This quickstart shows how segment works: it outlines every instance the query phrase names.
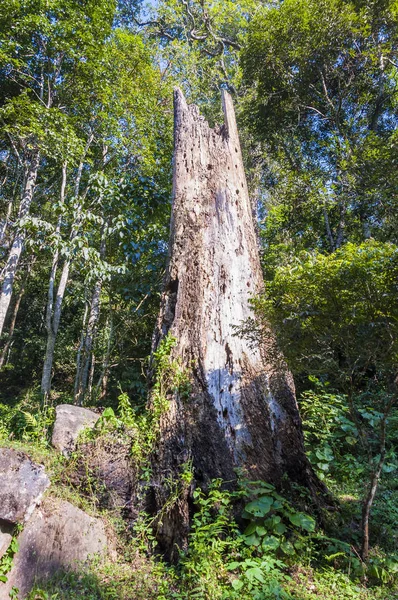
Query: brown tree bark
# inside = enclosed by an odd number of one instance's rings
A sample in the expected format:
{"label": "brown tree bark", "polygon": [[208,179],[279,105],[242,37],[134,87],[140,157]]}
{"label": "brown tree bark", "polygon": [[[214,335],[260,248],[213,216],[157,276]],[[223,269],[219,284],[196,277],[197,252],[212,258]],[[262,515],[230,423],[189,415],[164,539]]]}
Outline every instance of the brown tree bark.
{"label": "brown tree bark", "polygon": [[[183,464],[191,459],[194,470],[195,485],[205,486],[214,478],[236,481],[236,468],[240,468],[248,478],[265,480],[279,485],[285,473],[293,481],[309,488],[314,495],[323,488],[315,478],[304,453],[303,438],[292,376],[278,354],[273,339],[256,347],[236,334],[236,327],[253,315],[249,300],[264,288],[255,231],[232,101],[228,93],[223,92],[224,125],[212,130],[195,105],[188,106],[181,91],[175,90],[175,136],[172,215],[169,257],[159,318],[154,336],[154,351],[168,332],[177,340],[170,359],[178,358],[188,373],[191,383],[191,394],[187,400],[174,391],[169,394],[169,410],[161,417],[159,443],[153,457],[152,511],[161,509],[167,501],[170,477],[177,478]],[[184,545],[189,525],[190,489],[163,515],[158,530],[160,543],[171,556],[176,545]]]}

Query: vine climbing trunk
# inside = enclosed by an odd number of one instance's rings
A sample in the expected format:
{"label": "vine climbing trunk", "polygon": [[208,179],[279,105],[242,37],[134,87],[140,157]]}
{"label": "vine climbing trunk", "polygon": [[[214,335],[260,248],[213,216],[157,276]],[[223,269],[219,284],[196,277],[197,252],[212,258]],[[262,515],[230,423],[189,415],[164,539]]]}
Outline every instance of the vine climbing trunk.
{"label": "vine climbing trunk", "polygon": [[169,505],[159,520],[159,541],[171,557],[177,546],[184,545],[189,527],[190,489],[185,490],[170,509],[170,480],[176,480],[188,461],[192,461],[195,485],[207,485],[212,478],[221,478],[230,482],[236,480],[236,468],[240,468],[250,479],[262,479],[279,485],[285,473],[292,480],[309,488],[314,495],[321,488],[304,454],[303,439],[292,376],[279,356],[272,337],[255,347],[237,333],[235,328],[253,316],[249,300],[263,289],[263,282],[255,231],[232,101],[228,93],[223,92],[224,125],[212,130],[195,105],[188,105],[179,89],[174,95],[175,135],[172,214],[169,258],[159,316],[154,336],[153,350],[168,333],[176,339],[171,358],[179,361],[189,376],[191,389],[188,399],[170,390],[168,408],[161,417],[159,441],[152,459],[153,477],[150,500],[153,511]]}

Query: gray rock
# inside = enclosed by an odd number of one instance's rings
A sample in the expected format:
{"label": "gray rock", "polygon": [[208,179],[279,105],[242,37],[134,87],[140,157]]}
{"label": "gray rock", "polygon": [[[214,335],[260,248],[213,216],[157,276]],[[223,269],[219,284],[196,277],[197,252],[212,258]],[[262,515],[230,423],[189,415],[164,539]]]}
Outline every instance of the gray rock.
{"label": "gray rock", "polygon": [[25,453],[7,448],[0,448],[0,519],[14,524],[26,521],[30,516],[35,508],[40,502],[43,493],[49,485],[50,481],[46,474],[43,466],[35,464],[31,460]]}
{"label": "gray rock", "polygon": [[11,543],[12,539],[12,535],[5,533],[0,532],[0,559],[2,558],[8,549]]}
{"label": "gray rock", "polygon": [[88,560],[97,556],[104,557],[107,546],[107,541],[104,524],[100,519],[93,518],[68,502],[52,498],[46,498],[42,506],[36,510],[18,538],[19,550],[15,556],[13,566],[8,575],[8,581],[4,584],[0,583],[0,600],[9,600],[9,592],[15,586],[19,591],[18,600],[25,598],[35,583],[44,583],[56,574],[71,570],[78,571],[85,568]]}
{"label": "gray rock", "polygon": [[52,440],[52,445],[64,455],[67,456],[75,449],[78,436],[80,432],[87,428],[93,428],[99,417],[99,415],[90,410],[72,405],[60,405],[56,407],[56,418],[53,431]]}

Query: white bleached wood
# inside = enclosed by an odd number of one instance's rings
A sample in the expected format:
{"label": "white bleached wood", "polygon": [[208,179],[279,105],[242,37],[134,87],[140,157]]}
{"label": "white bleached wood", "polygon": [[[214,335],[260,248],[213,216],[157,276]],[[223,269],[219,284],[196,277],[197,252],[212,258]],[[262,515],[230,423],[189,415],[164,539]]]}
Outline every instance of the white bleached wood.
{"label": "white bleached wood", "polygon": [[[178,358],[189,374],[192,385],[191,397],[184,399],[175,393],[170,395],[170,408],[161,420],[161,440],[154,461],[154,503],[159,508],[167,497],[162,481],[172,473],[176,475],[184,462],[192,460],[196,482],[207,484],[211,478],[235,479],[235,468],[242,468],[250,478],[279,482],[285,472],[293,479],[310,487],[315,480],[305,457],[300,423],[292,377],[278,354],[272,334],[267,342],[253,347],[248,340],[236,335],[236,328],[253,316],[249,300],[263,290],[263,281],[252,214],[232,100],[228,92],[223,92],[224,126],[211,129],[195,105],[188,106],[180,90],[175,91],[175,142],[170,252],[159,318],[154,337],[154,349],[168,332],[178,341],[172,351],[172,358]],[[189,520],[188,495],[185,502],[179,501],[179,515],[172,511],[163,520],[161,535],[166,548],[184,539]]]}

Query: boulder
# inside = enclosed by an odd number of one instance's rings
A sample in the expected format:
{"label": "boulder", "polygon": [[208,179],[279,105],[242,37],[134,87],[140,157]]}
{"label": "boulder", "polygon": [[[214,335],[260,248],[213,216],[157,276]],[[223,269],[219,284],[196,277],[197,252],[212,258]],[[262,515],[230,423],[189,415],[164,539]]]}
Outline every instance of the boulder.
{"label": "boulder", "polygon": [[8,448],[0,448],[0,519],[14,524],[24,522],[29,518],[36,506],[40,503],[43,493],[49,485],[50,481],[46,474],[43,466],[35,464],[31,460],[25,453]]}
{"label": "boulder", "polygon": [[76,446],[77,439],[81,431],[87,428],[93,428],[100,416],[92,411],[87,409],[72,405],[60,405],[56,407],[56,417],[52,437],[52,445],[57,449],[65,456],[69,456]]}
{"label": "boulder", "polygon": [[44,583],[56,574],[71,570],[78,571],[85,568],[85,564],[92,558],[105,555],[107,547],[107,541],[104,524],[100,519],[93,518],[68,502],[58,499],[46,498],[41,507],[35,511],[18,538],[19,550],[15,556],[12,568],[8,575],[8,581],[4,584],[0,583],[0,600],[9,600],[9,593],[14,586],[19,590],[18,599],[23,600],[32,588],[35,583]]}
{"label": "boulder", "polygon": [[11,543],[12,539],[12,535],[8,533],[4,533],[0,532],[0,559],[2,558],[7,551]]}

